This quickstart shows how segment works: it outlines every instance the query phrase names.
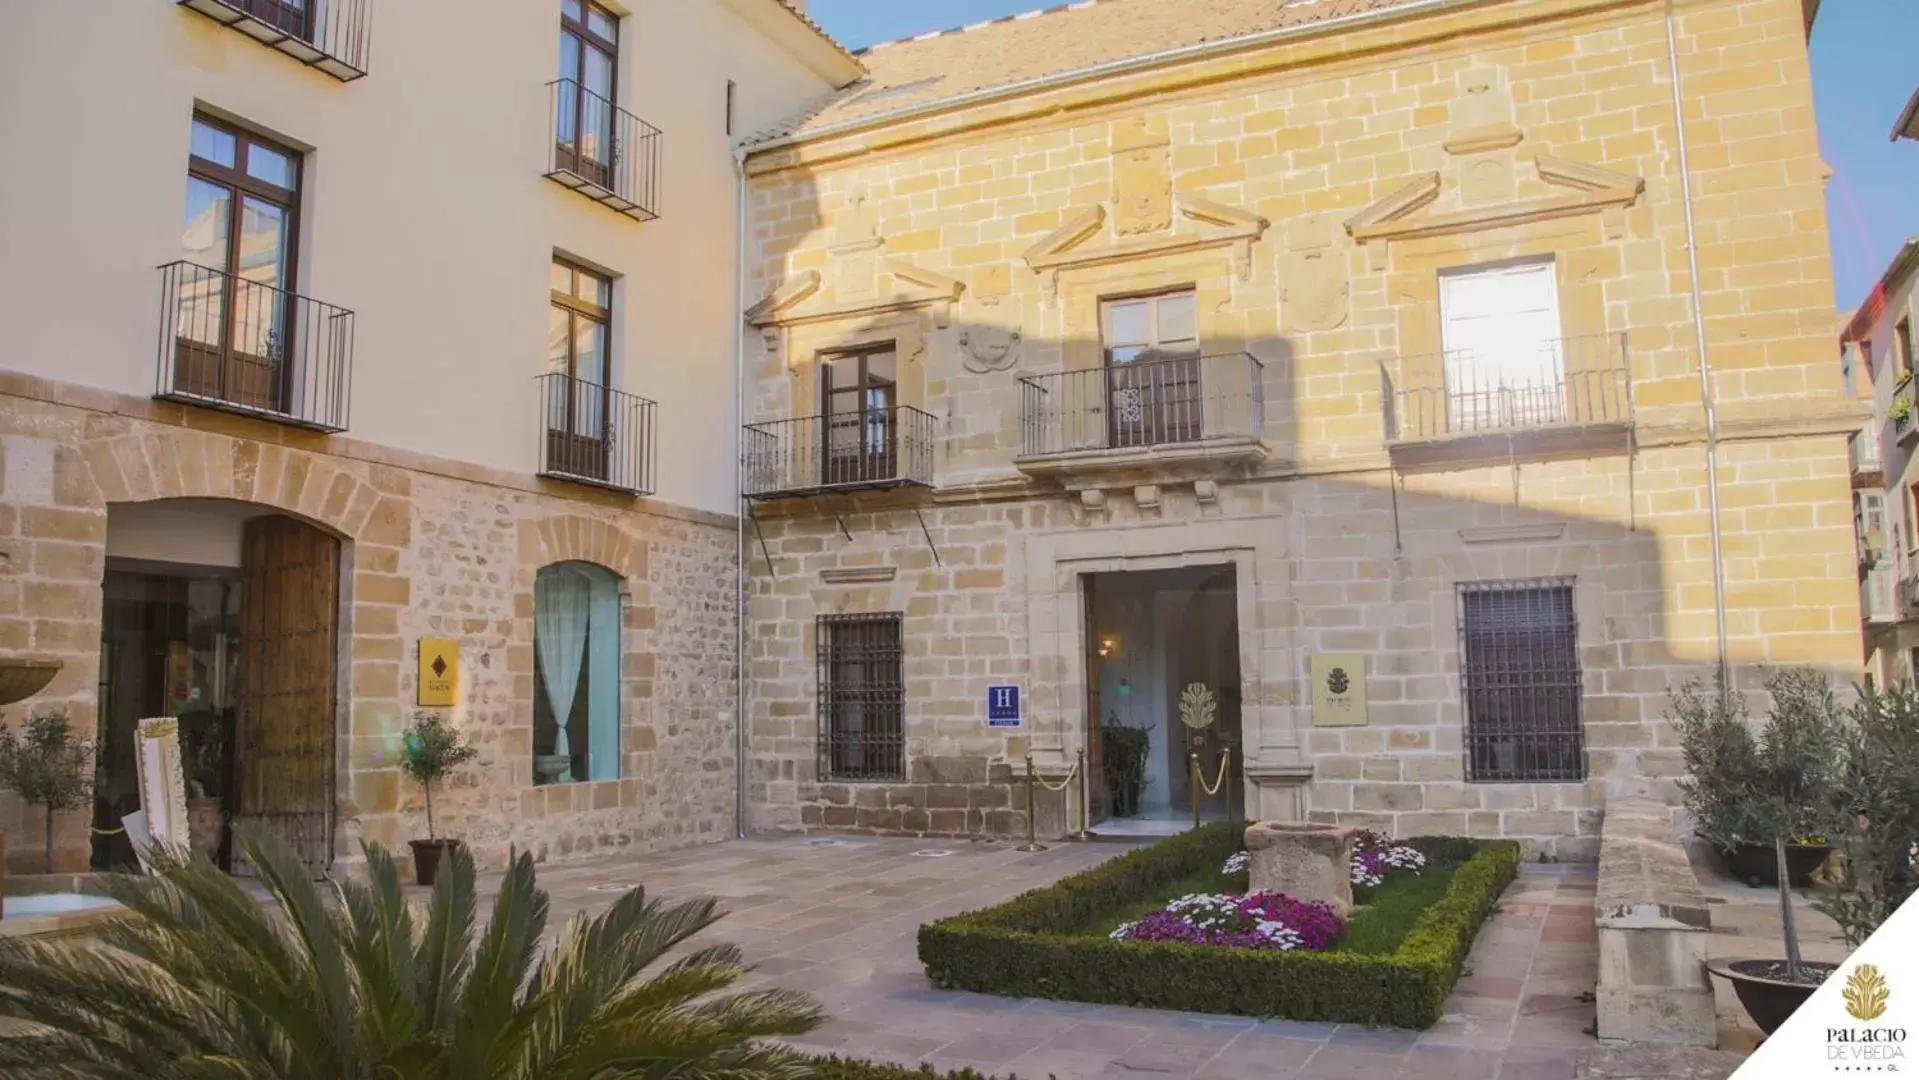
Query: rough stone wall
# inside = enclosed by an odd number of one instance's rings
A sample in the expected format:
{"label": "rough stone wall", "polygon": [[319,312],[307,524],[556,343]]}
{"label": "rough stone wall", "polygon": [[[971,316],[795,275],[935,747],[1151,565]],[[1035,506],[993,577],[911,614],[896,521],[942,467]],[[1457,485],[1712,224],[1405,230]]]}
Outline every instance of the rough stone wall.
{"label": "rough stone wall", "polygon": [[[295,514],[340,535],[350,578],[341,598],[341,629],[349,656],[339,678],[336,867],[352,868],[362,839],[397,847],[426,834],[421,793],[397,768],[398,734],[415,708],[417,639],[448,636],[462,642],[461,703],[447,712],[481,747],[481,756],[435,796],[435,820],[442,833],[466,839],[482,866],[500,866],[512,845],[546,860],[692,844],[731,835],[733,814],[734,528],[730,521],[556,483],[401,455],[339,437],[325,439],[225,415],[7,375],[0,385],[0,650],[59,659],[66,664],[46,694],[8,710],[16,719],[39,707],[62,706],[89,735],[95,729],[108,504],[186,497],[240,500]],[[624,589],[622,760],[619,780],[538,787],[532,783],[533,578],[540,565],[569,558],[594,562],[615,572]],[[62,869],[86,867],[88,811],[61,816],[56,841]],[[13,836],[37,835],[16,799],[0,796],[0,821]],[[8,859],[18,869],[38,869],[36,852],[16,841]]]}
{"label": "rough stone wall", "polygon": [[[748,638],[754,820],[764,828],[818,825],[937,832],[929,801],[960,809],[941,771],[967,778],[968,828],[1002,832],[972,800],[999,800],[991,770],[1016,768],[1029,748],[1056,777],[1076,747],[1084,680],[1069,597],[1082,570],[1243,559],[1242,654],[1252,766],[1312,765],[1315,777],[1297,800],[1279,782],[1248,785],[1256,809],[1390,827],[1519,837],[1563,854],[1590,858],[1605,794],[1675,796],[1676,743],[1658,717],[1674,680],[1711,675],[1717,655],[1704,444],[1673,117],[1660,6],[1538,0],[1444,13],[1023,96],[770,152],[751,160],[758,279],[770,298],[748,408],[761,421],[813,412],[818,357],[836,348],[891,341],[902,354],[901,400],[938,416],[933,492],[785,501],[761,509],[775,576],[755,557]],[[1862,420],[1830,360],[1832,298],[1801,8],[1791,0],[1720,0],[1679,12],[1705,321],[1715,378],[1729,657],[1741,688],[1755,689],[1761,664],[1810,664],[1856,678],[1860,637],[1845,438]],[[1437,378],[1441,270],[1546,255],[1553,259],[1564,335],[1593,341],[1630,379],[1632,437],[1405,467],[1386,445],[1384,380],[1418,388]],[[1248,352],[1261,360],[1264,460],[1251,466],[1154,459],[1064,473],[1022,462],[1022,378],[1098,367],[1100,298],[1181,287],[1195,289],[1204,353]],[[1469,784],[1463,781],[1455,591],[1463,581],[1575,575],[1590,780],[1583,784]],[[909,785],[818,785],[813,620],[822,611],[905,611]],[[1305,711],[1307,659],[1322,649],[1368,653],[1369,727],[1314,730]],[[1037,720],[1017,738],[987,732],[979,716],[985,685],[1003,677],[1025,682]],[[1171,194],[1173,226],[1131,230],[1127,209]],[[853,566],[896,575],[881,583],[829,584],[820,572]],[[965,286],[949,306],[922,287],[936,277]],[[919,507],[944,564],[934,566],[913,507]],[[1005,360],[974,346],[1017,335]],[[1208,241],[1222,221],[1242,223],[1238,239]],[[1006,824],[1024,825],[1017,792]]]}

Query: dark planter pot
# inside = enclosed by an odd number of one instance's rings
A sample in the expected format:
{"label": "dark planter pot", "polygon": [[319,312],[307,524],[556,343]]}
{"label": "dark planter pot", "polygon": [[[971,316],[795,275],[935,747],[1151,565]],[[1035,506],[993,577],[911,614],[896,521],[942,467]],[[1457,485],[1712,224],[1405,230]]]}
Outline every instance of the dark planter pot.
{"label": "dark planter pot", "polygon": [[1119,780],[1111,783],[1111,816],[1119,818],[1129,818],[1137,816],[1140,812],[1142,785],[1138,780]]}
{"label": "dark planter pot", "polygon": [[[1731,983],[1742,1006],[1756,1025],[1769,1037],[1818,989],[1819,983],[1792,983],[1770,976],[1783,971],[1785,961],[1761,959],[1733,959],[1708,962],[1707,968],[1710,973]],[[1821,981],[1836,971],[1836,965],[1804,962],[1801,969],[1816,973]]]}
{"label": "dark planter pot", "polygon": [[[1732,851],[1721,853],[1728,870],[1734,877],[1753,887],[1778,885],[1775,849],[1769,845],[1741,844]],[[1785,848],[1789,881],[1793,886],[1806,887],[1811,884],[1811,875],[1826,862],[1832,849],[1826,845],[1789,845]]]}
{"label": "dark planter pot", "polygon": [[421,887],[433,887],[437,879],[437,872],[445,856],[460,846],[462,842],[458,839],[441,838],[409,841],[414,859],[416,882]]}

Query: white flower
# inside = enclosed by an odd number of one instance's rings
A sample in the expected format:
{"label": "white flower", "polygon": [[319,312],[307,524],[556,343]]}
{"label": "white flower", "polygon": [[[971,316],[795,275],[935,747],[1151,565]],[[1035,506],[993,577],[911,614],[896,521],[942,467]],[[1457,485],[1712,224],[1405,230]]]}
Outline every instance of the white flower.
{"label": "white flower", "polygon": [[1232,875],[1247,872],[1250,864],[1250,856],[1248,852],[1242,851],[1229,857],[1221,868],[1221,873],[1225,875]]}
{"label": "white flower", "polygon": [[1134,922],[1126,922],[1114,929],[1109,935],[1110,939],[1121,940],[1126,939],[1137,924]]}

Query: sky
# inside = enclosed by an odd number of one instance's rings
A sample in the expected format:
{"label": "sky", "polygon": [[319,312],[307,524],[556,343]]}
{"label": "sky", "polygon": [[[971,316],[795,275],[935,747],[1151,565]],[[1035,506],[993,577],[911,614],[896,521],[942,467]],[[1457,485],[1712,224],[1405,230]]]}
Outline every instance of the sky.
{"label": "sky", "polygon": [[[1889,130],[1905,102],[1919,84],[1919,0],[1824,0],[1811,43],[1815,99],[1823,154],[1833,173],[1827,192],[1837,309],[1850,310],[1868,292],[1902,241],[1919,233],[1919,142],[1889,142]],[[1045,0],[811,0],[813,18],[852,49],[1052,5]]]}

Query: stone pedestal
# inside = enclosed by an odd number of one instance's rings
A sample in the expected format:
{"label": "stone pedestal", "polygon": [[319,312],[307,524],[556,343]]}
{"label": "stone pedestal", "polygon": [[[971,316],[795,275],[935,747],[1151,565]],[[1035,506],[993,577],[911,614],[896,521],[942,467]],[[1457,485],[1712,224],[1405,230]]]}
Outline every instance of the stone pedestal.
{"label": "stone pedestal", "polygon": [[1350,870],[1356,835],[1355,829],[1293,822],[1255,822],[1246,828],[1245,841],[1250,857],[1250,887],[1253,892],[1282,892],[1300,901],[1328,903],[1341,917],[1349,916],[1354,906]]}

